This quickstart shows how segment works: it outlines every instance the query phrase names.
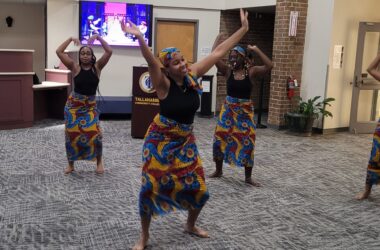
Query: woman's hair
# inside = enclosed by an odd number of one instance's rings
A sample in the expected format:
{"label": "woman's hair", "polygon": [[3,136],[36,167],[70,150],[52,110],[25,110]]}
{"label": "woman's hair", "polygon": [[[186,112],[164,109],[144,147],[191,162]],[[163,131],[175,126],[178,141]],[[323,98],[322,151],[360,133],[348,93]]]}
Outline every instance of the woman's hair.
{"label": "woman's hair", "polygon": [[81,67],[82,61],[81,63],[80,56],[81,52],[84,48],[88,48],[91,52],[91,64],[94,65],[95,65],[96,61],[96,58],[93,51],[91,47],[87,46],[82,46],[79,50],[79,64]]}

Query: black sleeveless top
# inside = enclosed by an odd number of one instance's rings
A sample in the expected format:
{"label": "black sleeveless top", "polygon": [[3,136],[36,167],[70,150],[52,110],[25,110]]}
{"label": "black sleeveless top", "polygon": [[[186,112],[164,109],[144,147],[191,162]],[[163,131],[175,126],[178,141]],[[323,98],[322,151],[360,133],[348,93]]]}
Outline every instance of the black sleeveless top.
{"label": "black sleeveless top", "polygon": [[231,73],[227,81],[227,95],[233,97],[241,99],[250,99],[252,87],[251,80],[250,82],[249,76],[246,75],[244,79],[240,80],[238,80],[234,79],[234,76],[232,72]]}
{"label": "black sleeveless top", "polygon": [[175,121],[179,123],[186,124],[192,124],[194,120],[195,113],[198,109],[200,105],[200,100],[198,92],[192,88],[183,88],[177,85],[173,79],[169,78],[170,82],[170,86],[169,91],[167,97],[163,100],[159,100],[160,104],[160,114]]}
{"label": "black sleeveless top", "polygon": [[99,79],[96,73],[95,68],[90,68],[92,69],[86,70],[81,68],[81,69],[78,75],[74,77],[74,91],[82,95],[89,95],[87,96],[95,95],[99,83]]}

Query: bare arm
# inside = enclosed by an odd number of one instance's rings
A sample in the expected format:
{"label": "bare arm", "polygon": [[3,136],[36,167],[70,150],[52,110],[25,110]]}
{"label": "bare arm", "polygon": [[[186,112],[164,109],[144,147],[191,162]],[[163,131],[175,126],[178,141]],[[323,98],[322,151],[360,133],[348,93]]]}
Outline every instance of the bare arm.
{"label": "bare arm", "polygon": [[380,61],[380,54],[377,55],[377,56],[368,67],[367,70],[367,72],[377,80],[380,81],[380,72],[377,68],[379,67]]}
{"label": "bare arm", "polygon": [[102,37],[97,34],[94,35],[88,39],[88,44],[92,44],[96,38],[101,44],[104,50],[104,52],[100,59],[96,61],[95,68],[96,66],[100,74],[100,72],[108,62],[112,54],[112,50],[110,46],[108,44]]}
{"label": "bare arm", "polygon": [[248,50],[253,52],[257,54],[260,58],[264,64],[265,65],[259,66],[254,66],[249,69],[249,76],[251,79],[255,76],[257,75],[261,75],[265,74],[270,71],[273,67],[273,64],[271,60],[256,46],[248,45]]}
{"label": "bare arm", "polygon": [[80,41],[78,39],[70,37],[66,40],[57,48],[56,53],[59,58],[66,67],[73,72],[73,76],[74,74],[75,76],[78,71],[79,65],[72,60],[68,55],[64,53],[65,50],[71,42],[74,42],[75,45],[80,45]]}
{"label": "bare arm", "polygon": [[148,68],[150,76],[151,77],[153,86],[155,89],[159,98],[161,99],[165,97],[169,88],[169,80],[165,76],[162,71],[160,62],[156,59],[148,46],[145,41],[143,35],[139,29],[135,24],[130,21],[128,21],[131,27],[127,27],[126,23],[121,22],[121,27],[124,32],[129,33],[135,36],[138,40],[140,45],[140,49],[143,56],[148,64]]}
{"label": "bare arm", "polygon": [[[224,59],[219,59],[215,65],[217,67],[218,71],[219,72],[225,76],[226,75],[228,71],[228,67],[226,63],[222,60]],[[217,36],[212,48],[212,51],[214,51],[217,46],[227,39],[228,35],[225,33],[221,33]]]}
{"label": "bare arm", "polygon": [[190,66],[191,69],[194,74],[199,77],[203,76],[206,72],[222,58],[233,46],[239,42],[244,35],[245,35],[249,28],[248,21],[248,12],[244,12],[241,8],[240,11],[240,15],[242,27],[233,34],[227,39],[216,47],[210,54],[200,61]]}

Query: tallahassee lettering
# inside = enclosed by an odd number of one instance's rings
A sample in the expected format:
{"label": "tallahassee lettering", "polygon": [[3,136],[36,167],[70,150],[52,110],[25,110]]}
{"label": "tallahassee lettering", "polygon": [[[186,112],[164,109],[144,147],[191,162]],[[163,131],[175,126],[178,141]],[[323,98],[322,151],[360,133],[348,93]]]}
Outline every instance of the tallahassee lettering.
{"label": "tallahassee lettering", "polygon": [[159,100],[158,98],[142,97],[135,97],[135,104],[142,105],[153,105],[158,106],[159,104]]}

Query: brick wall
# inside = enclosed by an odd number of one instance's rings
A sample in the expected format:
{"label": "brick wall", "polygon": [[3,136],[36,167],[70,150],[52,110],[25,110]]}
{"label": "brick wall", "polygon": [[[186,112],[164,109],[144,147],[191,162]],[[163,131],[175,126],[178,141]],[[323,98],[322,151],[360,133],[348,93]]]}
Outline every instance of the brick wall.
{"label": "brick wall", "polygon": [[[277,127],[282,127],[284,125],[284,114],[291,109],[291,103],[288,99],[286,93],[286,80],[289,75],[293,76],[300,82],[302,70],[302,65],[306,25],[306,19],[308,3],[308,0],[277,0],[274,31],[273,48],[273,60],[274,66],[271,73],[270,96],[268,120],[268,124]],[[288,35],[290,11],[299,11],[297,30],[297,34],[296,37],[289,37]],[[299,95],[299,90],[297,90],[295,95]]]}
{"label": "brick wall", "polygon": [[[272,50],[275,15],[270,13],[258,13],[250,11],[249,16],[250,28],[247,34],[243,38],[240,43],[246,45],[246,44],[257,45],[270,59],[272,56]],[[231,34],[237,30],[241,25],[239,11],[235,10],[226,10],[221,12],[221,19],[220,32],[224,32],[228,34]],[[255,79],[252,94],[252,98],[256,108],[258,104],[259,90],[261,81],[264,80],[263,108],[268,110],[269,103],[270,79],[271,75],[269,72],[266,76]],[[217,76],[217,90],[216,111],[220,111],[221,106],[226,96],[226,79],[222,76]],[[262,65],[262,63],[258,57],[254,56],[255,65]],[[227,55],[225,59],[227,61]]]}

